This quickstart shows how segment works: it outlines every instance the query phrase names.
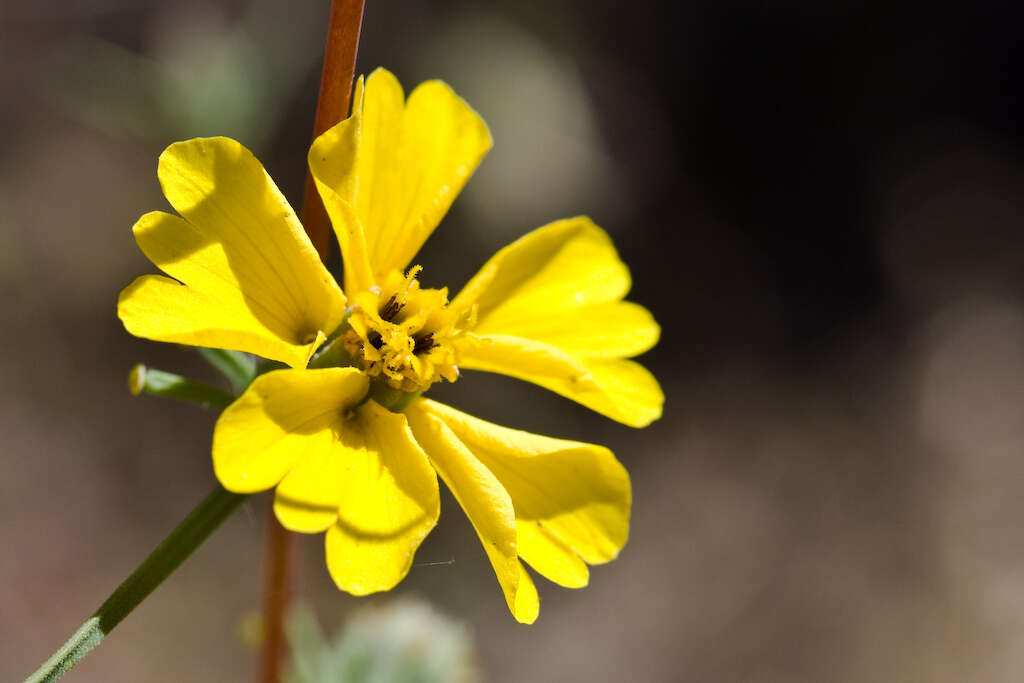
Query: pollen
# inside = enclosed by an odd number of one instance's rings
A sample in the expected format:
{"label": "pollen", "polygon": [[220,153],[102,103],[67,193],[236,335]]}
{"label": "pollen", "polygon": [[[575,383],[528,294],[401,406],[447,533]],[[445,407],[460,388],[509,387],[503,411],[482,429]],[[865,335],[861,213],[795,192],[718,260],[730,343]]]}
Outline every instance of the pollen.
{"label": "pollen", "polygon": [[372,378],[379,378],[393,388],[409,392],[422,391],[441,379],[453,382],[459,377],[454,340],[463,334],[469,323],[465,316],[459,316],[448,309],[447,289],[423,289],[416,278],[421,268],[414,266],[405,275],[395,269],[378,285],[353,297],[348,320],[350,326],[343,339],[346,351],[362,364],[364,372]]}

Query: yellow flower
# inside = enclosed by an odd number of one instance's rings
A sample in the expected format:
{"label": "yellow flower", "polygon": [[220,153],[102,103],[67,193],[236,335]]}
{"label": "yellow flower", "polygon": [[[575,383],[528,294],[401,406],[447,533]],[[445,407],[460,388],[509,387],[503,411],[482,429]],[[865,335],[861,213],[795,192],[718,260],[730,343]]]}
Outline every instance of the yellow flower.
{"label": "yellow flower", "polygon": [[119,297],[119,315],[129,332],[149,339],[246,351],[292,367],[260,375],[217,421],[213,445],[214,472],[225,488],[242,494],[276,488],[274,508],[283,526],[299,532],[324,532],[328,570],[340,589],[359,595],[391,589],[407,574],[417,548],[439,516],[438,475],[446,482],[475,527],[515,618],[532,623],[540,608],[535,586],[520,559],[557,584],[576,588],[588,583],[588,565],[613,560],[627,540],[631,493],[628,474],[610,451],[600,446],[545,437],[494,425],[418,395],[437,380],[455,381],[464,368],[497,372],[536,383],[625,424],[641,427],[660,417],[663,396],[655,379],[640,365],[627,359],[653,347],[660,330],[645,308],[623,301],[631,277],[605,233],[585,217],[561,220],[538,229],[496,253],[451,302],[446,291],[420,288],[411,261],[492,144],[483,120],[442,81],[419,85],[406,100],[397,79],[379,69],[356,87],[352,116],[316,139],[309,153],[309,165],[341,246],[344,263],[344,293],[322,264],[291,208],[251,152],[227,138],[196,139],[171,145],[160,157],[158,174],[165,196],[181,217],[159,212],[144,215],[133,229],[144,255],[169,276],[147,275],[135,280]]}

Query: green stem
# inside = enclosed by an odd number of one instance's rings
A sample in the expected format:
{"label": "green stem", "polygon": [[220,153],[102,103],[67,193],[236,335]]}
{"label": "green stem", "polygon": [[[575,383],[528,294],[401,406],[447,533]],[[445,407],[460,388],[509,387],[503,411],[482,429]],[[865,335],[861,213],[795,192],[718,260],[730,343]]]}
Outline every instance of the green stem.
{"label": "green stem", "polygon": [[224,408],[235,400],[235,396],[218,388],[195,381],[185,377],[155,369],[139,364],[132,369],[129,379],[130,391],[136,395],[144,392],[151,395]]}
{"label": "green stem", "polygon": [[58,651],[53,654],[33,675],[26,679],[26,683],[47,683],[58,680],[90,651],[184,561],[249,495],[228,492],[219,486],[197,506],[152,553],[110,596]]}

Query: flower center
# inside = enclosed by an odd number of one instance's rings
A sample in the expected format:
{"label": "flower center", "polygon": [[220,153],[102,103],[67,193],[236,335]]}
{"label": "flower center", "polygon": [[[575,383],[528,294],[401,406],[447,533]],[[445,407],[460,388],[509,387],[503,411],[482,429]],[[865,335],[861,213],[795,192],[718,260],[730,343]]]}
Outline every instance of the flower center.
{"label": "flower center", "polygon": [[420,269],[417,265],[405,275],[396,270],[389,273],[382,283],[354,297],[348,320],[350,329],[346,331],[342,341],[347,352],[362,363],[366,375],[382,378],[392,388],[408,392],[422,391],[442,378],[452,382],[459,378],[453,340],[462,334],[467,322],[448,309],[447,289],[420,289],[416,276]]}

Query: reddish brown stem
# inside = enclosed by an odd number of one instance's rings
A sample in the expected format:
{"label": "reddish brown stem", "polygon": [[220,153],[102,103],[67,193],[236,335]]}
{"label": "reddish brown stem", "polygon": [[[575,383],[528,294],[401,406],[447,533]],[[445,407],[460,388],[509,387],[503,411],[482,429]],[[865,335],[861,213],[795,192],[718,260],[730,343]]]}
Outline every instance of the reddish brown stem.
{"label": "reddish brown stem", "polygon": [[268,523],[267,540],[267,562],[263,603],[263,646],[261,652],[261,673],[260,680],[264,683],[280,683],[287,652],[284,630],[284,623],[292,585],[295,545],[289,532],[281,526],[274,515],[271,505]]}
{"label": "reddish brown stem", "polygon": [[[313,132],[313,139],[348,115],[360,31],[364,7],[364,0],[332,0],[321,81]],[[284,623],[293,579],[295,552],[292,536],[278,523],[271,508],[268,528],[266,581],[263,609],[263,643],[260,680],[264,683],[280,683],[287,652],[284,630]],[[325,264],[329,251],[330,223],[308,171],[300,216],[302,224]]]}
{"label": "reddish brown stem", "polygon": [[[356,56],[365,0],[332,0],[331,12],[313,134],[314,139],[348,115],[354,76]],[[311,240],[325,262],[328,254],[330,224],[308,169],[301,214],[303,224]]]}

